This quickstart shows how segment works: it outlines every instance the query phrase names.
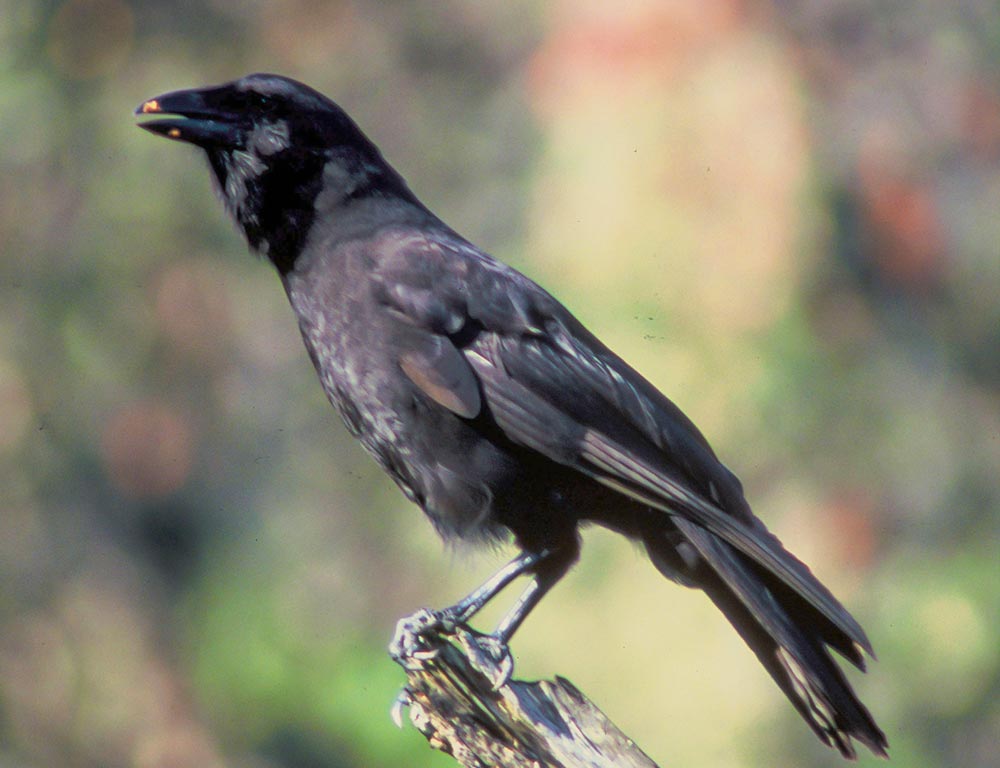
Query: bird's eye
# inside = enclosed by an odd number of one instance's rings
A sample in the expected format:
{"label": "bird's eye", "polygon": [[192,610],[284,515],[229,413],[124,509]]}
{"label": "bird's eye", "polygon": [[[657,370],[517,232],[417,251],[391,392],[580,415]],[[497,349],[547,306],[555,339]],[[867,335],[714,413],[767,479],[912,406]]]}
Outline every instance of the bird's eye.
{"label": "bird's eye", "polygon": [[272,100],[269,96],[258,93],[253,95],[251,100],[253,105],[254,106],[259,109],[269,109],[273,104]]}

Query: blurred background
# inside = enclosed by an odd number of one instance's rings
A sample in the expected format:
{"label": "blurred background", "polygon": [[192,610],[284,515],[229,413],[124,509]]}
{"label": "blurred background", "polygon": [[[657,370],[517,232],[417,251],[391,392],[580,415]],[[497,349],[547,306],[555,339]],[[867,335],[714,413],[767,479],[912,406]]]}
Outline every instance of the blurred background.
{"label": "blurred background", "polygon": [[[428,204],[460,232],[547,286],[599,335],[685,409],[744,483],[756,511],[862,620],[880,657],[867,676],[851,676],[888,736],[896,768],[991,765],[1000,746],[1000,10],[994,1],[858,3],[851,0],[714,0],[441,2],[0,0],[0,766],[257,767],[452,766],[411,728],[396,730],[387,713],[405,676],[384,654],[397,617],[456,600],[512,554],[448,548],[349,437],[323,398],[273,269],[250,256],[214,197],[200,152],[137,131],[130,110],[149,96],[268,70],[294,76],[333,96],[355,117]],[[528,621],[513,643],[520,678],[568,676],[664,767],[840,766],[839,756],[819,744],[708,599],[665,582],[629,544],[597,530],[586,533],[583,561]],[[487,630],[508,601],[477,623]]]}

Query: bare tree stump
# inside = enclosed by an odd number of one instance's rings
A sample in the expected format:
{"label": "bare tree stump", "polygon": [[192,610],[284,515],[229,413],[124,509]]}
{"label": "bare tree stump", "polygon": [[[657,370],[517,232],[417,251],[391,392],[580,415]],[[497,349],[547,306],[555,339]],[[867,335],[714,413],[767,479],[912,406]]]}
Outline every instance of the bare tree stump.
{"label": "bare tree stump", "polygon": [[[449,631],[432,625],[415,631],[402,620],[389,652],[406,671],[408,680],[392,713],[398,725],[402,725],[403,708],[409,708],[409,719],[433,746],[452,756],[465,768],[657,768],[656,764],[623,733],[569,681],[562,678],[532,682],[509,680],[494,689],[497,671],[483,668],[489,665],[491,649],[481,635],[461,626]],[[408,632],[401,642],[401,632]]]}

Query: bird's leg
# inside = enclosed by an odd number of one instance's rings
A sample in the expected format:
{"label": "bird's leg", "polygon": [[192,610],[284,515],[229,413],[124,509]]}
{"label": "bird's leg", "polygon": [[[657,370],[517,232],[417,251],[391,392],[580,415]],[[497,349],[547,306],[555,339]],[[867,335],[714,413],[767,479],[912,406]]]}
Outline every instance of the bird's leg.
{"label": "bird's leg", "polygon": [[543,550],[539,552],[523,552],[499,570],[482,584],[457,603],[440,611],[440,621],[447,628],[452,628],[456,625],[466,623],[494,597],[515,579],[551,556],[552,550]]}
{"label": "bird's leg", "polygon": [[539,552],[522,552],[471,593],[454,605],[439,611],[423,609],[399,621],[389,650],[393,657],[400,661],[410,657],[417,660],[433,656],[435,652],[424,647],[420,638],[431,630],[442,629],[447,633],[453,633],[458,626],[464,624],[498,593],[516,578],[551,556],[552,550],[543,550]]}
{"label": "bird's leg", "polygon": [[570,557],[557,557],[553,551],[549,551],[536,565],[544,562],[545,568],[537,569],[533,579],[491,635],[464,633],[457,635],[473,665],[491,680],[494,690],[498,690],[508,681],[513,671],[513,659],[509,649],[509,640],[533,609],[547,593],[565,574],[575,559],[575,552]]}
{"label": "bird's leg", "polygon": [[538,573],[518,598],[516,602],[500,622],[493,634],[497,641],[506,644],[534,608],[554,585],[558,582],[568,569],[569,565],[557,570],[548,570]]}

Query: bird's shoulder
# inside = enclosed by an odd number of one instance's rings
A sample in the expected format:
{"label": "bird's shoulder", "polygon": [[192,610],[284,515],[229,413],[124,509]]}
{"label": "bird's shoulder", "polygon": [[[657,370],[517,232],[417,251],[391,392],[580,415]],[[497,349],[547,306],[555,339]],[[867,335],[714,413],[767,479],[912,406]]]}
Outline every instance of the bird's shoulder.
{"label": "bird's shoulder", "polygon": [[376,298],[392,311],[409,323],[443,335],[454,337],[471,328],[512,337],[542,335],[567,314],[555,299],[523,274],[496,259],[449,230],[405,229],[390,229],[379,236],[373,247],[373,262],[369,274]]}

